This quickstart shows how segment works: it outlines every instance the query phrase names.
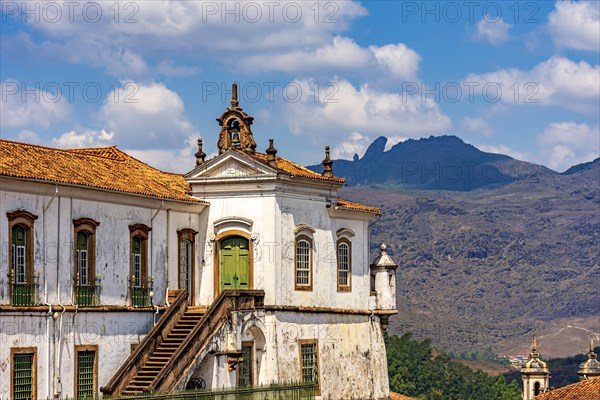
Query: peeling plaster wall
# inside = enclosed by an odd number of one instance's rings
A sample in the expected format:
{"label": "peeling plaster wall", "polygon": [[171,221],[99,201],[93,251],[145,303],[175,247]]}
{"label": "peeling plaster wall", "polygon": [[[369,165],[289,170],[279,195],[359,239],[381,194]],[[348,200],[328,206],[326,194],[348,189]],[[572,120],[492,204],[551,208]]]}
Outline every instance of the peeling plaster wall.
{"label": "peeling plaster wall", "polygon": [[[167,211],[168,205],[157,212],[158,207],[146,206],[146,199],[135,199],[140,206],[118,204],[113,201],[115,196],[99,192],[95,201],[64,196],[60,188],[57,196],[50,202],[52,195],[36,194],[36,192],[54,193],[54,186],[45,184],[29,184],[22,189],[34,187],[32,191],[23,193],[4,189],[0,191],[0,305],[10,305],[9,290],[8,229],[7,212],[25,210],[37,216],[33,228],[35,276],[40,271],[40,302],[44,303],[44,287],[47,287],[47,300],[53,307],[54,317],[48,315],[48,306],[43,311],[5,312],[0,313],[0,383],[0,399],[8,399],[10,392],[11,347],[35,347],[37,351],[37,393],[39,398],[52,397],[57,390],[64,396],[74,396],[74,346],[82,344],[98,345],[98,388],[107,383],[131,352],[131,344],[138,343],[151,328],[155,319],[154,310],[126,311],[101,311],[88,309],[61,313],[63,309],[60,304],[73,306],[73,288],[74,274],[73,257],[74,219],[84,217],[91,218],[100,223],[96,230],[96,274],[102,274],[100,300],[101,306],[127,306],[131,304],[129,285],[130,267],[130,224],[144,224],[152,228],[148,241],[148,276],[154,276],[154,304],[164,305],[168,280],[177,277],[177,229],[190,228],[202,233],[206,230],[200,228],[201,218],[198,212]],[[44,207],[50,204],[45,214],[46,221],[44,230]],[[44,275],[44,252],[47,256]],[[170,257],[167,268],[167,253]]]}
{"label": "peeling plaster wall", "polygon": [[389,394],[389,388],[384,340],[378,317],[355,315],[285,312],[267,313],[256,311],[232,313],[231,325],[225,324],[197,362],[188,372],[179,384],[179,388],[183,389],[191,378],[202,378],[209,389],[235,386],[237,381],[236,371],[228,371],[227,356],[218,354],[228,348],[227,337],[232,337],[232,351],[241,349],[242,341],[254,341],[253,368],[253,384],[268,384],[274,381],[285,382],[301,380],[299,339],[318,339],[319,376],[322,400],[365,400],[386,399]]}
{"label": "peeling plaster wall", "polygon": [[[29,315],[18,314],[2,315],[0,327],[0,382],[5,382],[0,387],[0,399],[10,399],[10,370],[12,361],[10,357],[11,348],[24,347],[35,347],[37,352],[37,390],[38,398],[52,398],[54,394],[59,394],[63,397],[74,395],[75,363],[75,345],[98,345],[98,389],[109,381],[114,373],[129,355],[131,351],[131,345],[139,342],[153,325],[153,312],[145,312],[107,312],[103,313],[81,312],[76,314],[68,312],[63,314],[61,322],[60,312],[54,318],[46,313]],[[50,323],[49,334],[46,328],[46,322]],[[51,386],[48,393],[48,382]]]}

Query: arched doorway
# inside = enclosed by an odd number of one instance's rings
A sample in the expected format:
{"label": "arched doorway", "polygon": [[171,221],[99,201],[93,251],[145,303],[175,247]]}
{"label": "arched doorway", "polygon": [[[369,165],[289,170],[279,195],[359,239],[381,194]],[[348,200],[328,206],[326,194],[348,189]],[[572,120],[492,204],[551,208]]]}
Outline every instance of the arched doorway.
{"label": "arched doorway", "polygon": [[250,244],[247,238],[240,236],[229,236],[219,241],[219,291],[226,290],[246,290],[251,289],[252,285],[251,267],[251,257]]}

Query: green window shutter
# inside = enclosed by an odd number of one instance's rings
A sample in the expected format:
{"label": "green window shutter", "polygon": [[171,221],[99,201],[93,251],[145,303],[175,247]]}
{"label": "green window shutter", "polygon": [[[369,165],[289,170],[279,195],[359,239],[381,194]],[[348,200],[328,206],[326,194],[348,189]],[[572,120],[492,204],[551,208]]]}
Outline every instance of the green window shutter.
{"label": "green window shutter", "polygon": [[33,354],[14,354],[13,361],[13,386],[14,400],[31,400],[33,397]]}
{"label": "green window shutter", "polygon": [[302,382],[314,382],[318,388],[319,387],[318,376],[318,366],[316,348],[316,344],[301,344],[302,368]]}
{"label": "green window shutter", "polygon": [[78,399],[82,400],[85,399],[94,399],[94,394],[95,390],[94,385],[94,367],[95,351],[79,351],[77,354],[77,391]]}

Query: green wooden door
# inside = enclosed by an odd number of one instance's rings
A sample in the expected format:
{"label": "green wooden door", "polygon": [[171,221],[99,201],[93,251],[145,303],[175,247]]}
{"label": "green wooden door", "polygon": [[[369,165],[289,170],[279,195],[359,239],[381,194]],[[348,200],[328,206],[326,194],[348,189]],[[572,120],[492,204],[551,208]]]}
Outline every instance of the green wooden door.
{"label": "green wooden door", "polygon": [[222,240],[220,248],[220,290],[250,289],[249,252],[249,243],[247,239],[235,236]]}

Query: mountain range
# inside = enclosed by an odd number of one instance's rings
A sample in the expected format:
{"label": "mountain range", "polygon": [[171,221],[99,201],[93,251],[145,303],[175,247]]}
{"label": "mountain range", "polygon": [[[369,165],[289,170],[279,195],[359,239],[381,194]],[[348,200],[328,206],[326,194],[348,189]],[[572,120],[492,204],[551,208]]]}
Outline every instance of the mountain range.
{"label": "mountain range", "polygon": [[[334,160],[334,173],[347,179],[347,186],[339,192],[342,197],[382,208],[382,219],[372,225],[371,245],[374,257],[379,242],[386,242],[399,265],[397,290],[399,314],[390,321],[390,329],[397,334],[411,331],[419,338],[430,337],[436,345],[451,351],[475,351],[491,348],[498,354],[527,354],[531,335],[537,331],[540,351],[547,356],[562,357],[585,351],[589,333],[600,335],[600,159],[575,166],[562,173],[503,155],[484,152],[452,135],[400,142],[385,152],[386,138],[380,137],[372,143],[362,158],[355,156],[353,160]],[[308,167],[319,172],[322,165]]]}

